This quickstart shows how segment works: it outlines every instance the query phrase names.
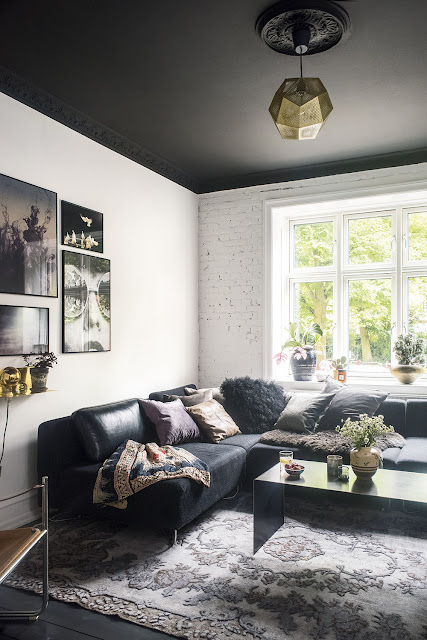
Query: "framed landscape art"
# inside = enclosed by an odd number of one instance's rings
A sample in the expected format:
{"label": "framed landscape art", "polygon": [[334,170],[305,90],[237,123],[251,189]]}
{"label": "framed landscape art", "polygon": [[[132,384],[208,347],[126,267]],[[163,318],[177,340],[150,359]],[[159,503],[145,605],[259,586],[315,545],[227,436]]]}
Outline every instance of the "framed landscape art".
{"label": "framed landscape art", "polygon": [[67,251],[63,251],[63,353],[75,353],[95,351],[110,351],[110,260],[96,256]]}
{"label": "framed landscape art", "polygon": [[65,201],[61,201],[61,224],[62,244],[74,248],[89,250],[93,252],[103,253],[103,214],[71,203]]}
{"label": "framed landscape art", "polygon": [[57,286],[57,197],[55,192],[0,174],[0,293],[8,293],[55,297],[58,295]]}
{"label": "framed landscape art", "polygon": [[0,355],[5,356],[31,354],[29,353],[40,354],[49,351],[49,308],[44,308],[0,305]]}

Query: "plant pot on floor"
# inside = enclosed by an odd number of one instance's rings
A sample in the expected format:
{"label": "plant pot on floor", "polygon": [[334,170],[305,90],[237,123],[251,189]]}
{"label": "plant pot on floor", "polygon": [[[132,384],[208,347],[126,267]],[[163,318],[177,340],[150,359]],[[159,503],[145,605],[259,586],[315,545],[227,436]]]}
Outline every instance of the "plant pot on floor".
{"label": "plant pot on floor", "polygon": [[[305,360],[299,351],[294,349],[291,353],[290,362],[292,373],[295,381],[311,381],[315,374],[317,359],[315,349],[311,346],[304,346],[303,348],[307,354]],[[299,360],[296,356],[300,356]]]}
{"label": "plant pot on floor", "polygon": [[414,383],[417,378],[424,372],[424,366],[416,364],[410,365],[403,365],[401,364],[391,367],[391,373],[395,376],[397,380],[403,384],[410,384]]}
{"label": "plant pot on floor", "polygon": [[47,390],[47,381],[49,370],[49,368],[37,367],[30,367],[31,382],[32,392],[33,393],[43,392]]}
{"label": "plant pot on floor", "polygon": [[368,447],[362,447],[358,449],[353,448],[350,452],[350,463],[353,471],[359,479],[369,479],[375,474],[379,466],[380,460],[380,451],[374,447]]}

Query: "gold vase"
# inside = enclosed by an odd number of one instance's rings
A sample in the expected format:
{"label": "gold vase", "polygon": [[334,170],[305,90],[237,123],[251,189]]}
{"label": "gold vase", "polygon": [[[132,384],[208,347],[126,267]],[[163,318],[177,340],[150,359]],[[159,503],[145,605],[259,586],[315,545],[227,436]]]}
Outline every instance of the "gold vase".
{"label": "gold vase", "polygon": [[398,365],[391,367],[390,372],[403,384],[412,384],[424,371],[424,366],[417,364],[412,365]]}
{"label": "gold vase", "polygon": [[350,452],[350,463],[353,471],[358,478],[363,479],[369,479],[375,474],[379,466],[380,460],[380,451],[374,447],[367,447],[362,447],[358,449],[353,448]]}

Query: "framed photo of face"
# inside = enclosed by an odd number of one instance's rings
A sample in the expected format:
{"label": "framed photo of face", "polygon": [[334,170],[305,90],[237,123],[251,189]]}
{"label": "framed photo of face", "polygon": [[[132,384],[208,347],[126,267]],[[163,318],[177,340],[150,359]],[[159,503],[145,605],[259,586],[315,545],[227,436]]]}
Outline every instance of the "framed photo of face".
{"label": "framed photo of face", "polygon": [[65,201],[61,201],[61,222],[62,244],[73,248],[85,250],[98,253],[103,253],[103,214]]}
{"label": "framed photo of face", "polygon": [[52,191],[0,174],[0,293],[6,293],[58,297],[57,271],[57,195]]}
{"label": "framed photo of face", "polygon": [[63,251],[63,353],[78,353],[96,351],[109,351],[111,347],[110,310],[110,260],[96,256],[83,254],[75,252]]}
{"label": "framed photo of face", "polygon": [[0,305],[0,356],[6,356],[31,354],[41,354],[49,351],[49,308],[44,308],[4,305]]}

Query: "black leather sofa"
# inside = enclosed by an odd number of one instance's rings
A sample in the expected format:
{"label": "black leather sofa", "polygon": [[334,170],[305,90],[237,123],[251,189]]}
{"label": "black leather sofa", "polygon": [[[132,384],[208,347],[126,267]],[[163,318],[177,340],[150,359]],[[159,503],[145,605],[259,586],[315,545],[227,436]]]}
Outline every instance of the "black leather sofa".
{"label": "black leather sofa", "polygon": [[[38,439],[38,474],[49,476],[49,490],[50,506],[80,514],[107,513],[112,516],[129,518],[133,521],[141,521],[160,528],[178,530],[235,489],[242,482],[250,483],[254,478],[278,462],[278,447],[260,443],[261,434],[244,434],[233,436],[217,444],[194,442],[179,445],[207,463],[211,474],[211,487],[205,487],[187,478],[167,480],[148,487],[133,496],[125,512],[94,506],[92,502],[92,493],[98,470],[120,443],[127,438],[143,442],[157,441],[154,425],[145,416],[136,398],[78,410],[71,416],[46,421],[39,426]],[[386,424],[390,424],[408,440],[403,449],[387,449],[383,454],[385,468],[427,473],[427,399],[392,399],[385,400],[377,412],[384,415]],[[294,448],[295,459],[325,460],[325,455],[308,450]],[[163,393],[184,395],[184,387],[150,394],[150,399],[163,399]]]}

